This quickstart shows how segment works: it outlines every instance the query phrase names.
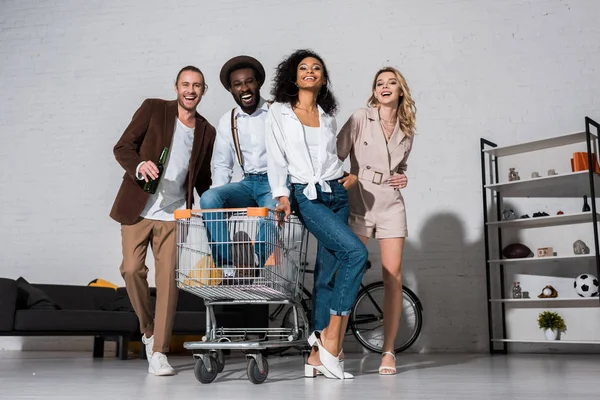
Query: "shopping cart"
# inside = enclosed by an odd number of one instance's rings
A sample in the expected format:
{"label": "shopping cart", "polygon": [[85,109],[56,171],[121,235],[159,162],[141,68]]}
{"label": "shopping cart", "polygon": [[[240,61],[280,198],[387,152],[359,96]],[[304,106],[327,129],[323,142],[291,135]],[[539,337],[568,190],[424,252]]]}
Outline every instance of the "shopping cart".
{"label": "shopping cart", "polygon": [[[184,347],[193,351],[196,361],[194,373],[200,383],[212,383],[225,366],[223,350],[241,350],[246,354],[248,379],[255,384],[264,383],[269,371],[267,359],[262,355],[272,348],[306,345],[308,321],[304,311],[300,304],[307,252],[308,233],[295,215],[290,215],[286,223],[279,223],[274,211],[266,208],[240,208],[236,209],[180,210],[174,212],[177,223],[177,259],[176,278],[178,287],[204,299],[206,307],[206,332],[201,342],[185,342]],[[291,304],[293,311],[293,323],[291,327],[264,328],[228,327],[218,327],[213,306],[233,304]],[[225,266],[221,261],[221,257],[228,254],[235,269]]]}

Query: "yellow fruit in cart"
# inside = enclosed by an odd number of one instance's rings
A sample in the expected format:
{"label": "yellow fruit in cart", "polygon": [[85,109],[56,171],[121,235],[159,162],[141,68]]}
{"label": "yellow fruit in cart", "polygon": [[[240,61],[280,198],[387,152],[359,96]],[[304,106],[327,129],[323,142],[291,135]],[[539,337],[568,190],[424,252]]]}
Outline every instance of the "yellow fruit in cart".
{"label": "yellow fruit in cart", "polygon": [[203,256],[189,272],[188,278],[184,279],[184,284],[192,287],[205,286],[215,286],[219,285],[222,279],[222,270],[216,267],[215,263],[210,255]]}
{"label": "yellow fruit in cart", "polygon": [[280,264],[280,255],[278,247],[268,258],[265,263],[266,268],[267,267],[272,267],[276,266]]}

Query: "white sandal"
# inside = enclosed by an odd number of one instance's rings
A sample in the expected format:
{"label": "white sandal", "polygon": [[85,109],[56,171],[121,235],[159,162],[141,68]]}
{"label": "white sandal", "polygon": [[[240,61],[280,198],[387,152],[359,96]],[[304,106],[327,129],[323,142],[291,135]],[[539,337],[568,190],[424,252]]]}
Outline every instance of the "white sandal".
{"label": "white sandal", "polygon": [[[396,367],[394,366],[395,367],[380,366],[379,369],[379,374],[382,375],[392,375],[396,374]],[[393,357],[394,361],[396,361],[396,357],[394,353],[390,352],[383,352],[382,355],[382,357],[387,354],[387,355],[391,355]],[[387,370],[389,370],[394,371],[391,373],[384,373],[382,372]]]}

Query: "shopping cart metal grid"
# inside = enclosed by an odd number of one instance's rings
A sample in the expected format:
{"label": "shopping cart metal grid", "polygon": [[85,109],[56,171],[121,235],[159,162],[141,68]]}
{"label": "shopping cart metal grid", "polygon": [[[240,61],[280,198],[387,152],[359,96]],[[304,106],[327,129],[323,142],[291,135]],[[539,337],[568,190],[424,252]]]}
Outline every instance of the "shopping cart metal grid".
{"label": "shopping cart metal grid", "polygon": [[[204,299],[206,307],[206,333],[200,342],[186,342],[183,347],[193,350],[196,359],[195,376],[201,383],[211,383],[224,368],[225,362],[222,350],[244,350],[248,360],[247,372],[249,380],[254,383],[263,383],[268,374],[268,362],[262,355],[263,351],[270,348],[306,345],[308,322],[300,304],[307,252],[308,233],[297,217],[292,214],[285,223],[277,218],[274,211],[263,208],[240,208],[236,209],[179,210],[174,213],[177,223],[177,257],[176,278],[178,287]],[[229,304],[292,304],[294,325],[287,328],[274,328],[218,327],[213,306]]]}

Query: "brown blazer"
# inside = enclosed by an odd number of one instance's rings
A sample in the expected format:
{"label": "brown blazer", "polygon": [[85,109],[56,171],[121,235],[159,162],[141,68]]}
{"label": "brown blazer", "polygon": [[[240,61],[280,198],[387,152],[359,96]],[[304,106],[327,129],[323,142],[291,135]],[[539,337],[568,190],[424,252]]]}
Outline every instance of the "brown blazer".
{"label": "brown blazer", "polygon": [[[130,123],[117,143],[113,150],[116,159],[125,170],[123,180],[110,213],[110,217],[116,221],[126,225],[131,225],[137,221],[147,202],[150,194],[143,191],[144,181],[138,180],[135,175],[136,169],[140,162],[147,160],[158,160],[163,147],[171,147],[178,107],[175,100],[169,101],[158,99],[146,99],[135,113]],[[196,112],[196,122],[194,134],[194,138],[186,183],[187,187],[187,208],[191,208],[194,200],[193,189],[195,188],[200,196],[209,188],[212,182],[210,165],[216,132],[214,127],[202,116]]]}

